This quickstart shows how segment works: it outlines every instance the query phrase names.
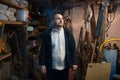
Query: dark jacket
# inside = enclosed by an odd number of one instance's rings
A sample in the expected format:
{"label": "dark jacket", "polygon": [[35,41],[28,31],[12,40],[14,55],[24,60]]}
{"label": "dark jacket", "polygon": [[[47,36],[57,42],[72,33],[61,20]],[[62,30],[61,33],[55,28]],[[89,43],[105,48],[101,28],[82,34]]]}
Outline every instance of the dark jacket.
{"label": "dark jacket", "polygon": [[[52,52],[51,37],[51,29],[48,30],[48,32],[47,30],[43,36],[41,47],[40,51],[39,62],[40,65],[46,65],[47,68],[51,68],[52,64]],[[72,34],[68,29],[64,28],[65,40],[65,48],[66,52],[65,59],[65,67],[72,67],[72,65],[77,64],[77,58],[76,51],[75,42]]]}

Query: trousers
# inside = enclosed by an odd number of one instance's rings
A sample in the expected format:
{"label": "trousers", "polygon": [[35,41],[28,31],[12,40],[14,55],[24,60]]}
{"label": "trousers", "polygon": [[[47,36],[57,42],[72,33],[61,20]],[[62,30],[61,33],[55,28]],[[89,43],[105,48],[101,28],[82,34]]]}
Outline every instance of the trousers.
{"label": "trousers", "polygon": [[69,74],[69,68],[66,68],[62,70],[50,69],[47,70],[47,80],[68,80],[68,74],[69,76],[68,72]]}

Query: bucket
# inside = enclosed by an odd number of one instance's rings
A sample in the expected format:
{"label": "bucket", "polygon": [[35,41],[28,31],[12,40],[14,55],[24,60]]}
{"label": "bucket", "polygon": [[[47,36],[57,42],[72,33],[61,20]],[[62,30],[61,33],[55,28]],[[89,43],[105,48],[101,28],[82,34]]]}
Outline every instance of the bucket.
{"label": "bucket", "polygon": [[17,10],[16,17],[18,21],[28,22],[28,21],[27,17],[29,12],[26,10]]}

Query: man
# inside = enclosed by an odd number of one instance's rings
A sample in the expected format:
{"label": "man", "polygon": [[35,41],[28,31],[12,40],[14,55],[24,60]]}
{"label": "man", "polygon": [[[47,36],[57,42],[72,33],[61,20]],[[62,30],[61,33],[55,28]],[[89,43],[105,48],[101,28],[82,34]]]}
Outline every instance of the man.
{"label": "man", "polygon": [[76,70],[77,68],[77,59],[75,43],[74,39],[72,34],[68,29],[64,28],[63,27],[64,22],[63,17],[61,14],[55,14],[52,21],[53,23],[53,27],[51,28],[47,31],[46,32],[43,37],[41,48],[39,61],[41,66],[41,69],[42,73],[47,74],[47,80],[68,80],[68,78],[69,68],[73,68],[71,69]]}

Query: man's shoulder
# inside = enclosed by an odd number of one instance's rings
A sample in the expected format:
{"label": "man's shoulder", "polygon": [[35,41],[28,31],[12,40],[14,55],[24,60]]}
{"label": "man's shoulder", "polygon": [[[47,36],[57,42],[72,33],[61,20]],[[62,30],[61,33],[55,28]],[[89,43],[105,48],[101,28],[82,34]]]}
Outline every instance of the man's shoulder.
{"label": "man's shoulder", "polygon": [[71,33],[72,34],[70,29],[65,27],[64,28],[65,33]]}
{"label": "man's shoulder", "polygon": [[68,32],[70,31],[68,28],[64,27],[63,28],[64,30]]}
{"label": "man's shoulder", "polygon": [[52,29],[53,28],[49,28],[44,31],[44,35],[50,34],[50,33]]}

